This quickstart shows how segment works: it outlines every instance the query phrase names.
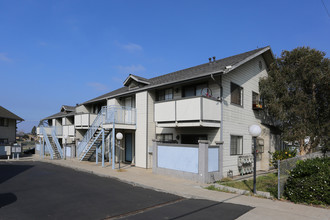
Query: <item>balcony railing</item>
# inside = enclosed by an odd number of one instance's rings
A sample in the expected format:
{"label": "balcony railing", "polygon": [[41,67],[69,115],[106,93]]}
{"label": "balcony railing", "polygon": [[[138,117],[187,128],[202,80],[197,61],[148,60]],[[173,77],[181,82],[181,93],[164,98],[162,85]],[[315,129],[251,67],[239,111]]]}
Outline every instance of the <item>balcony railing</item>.
{"label": "balcony railing", "polygon": [[64,125],[63,128],[63,134],[64,138],[66,136],[74,136],[75,134],[74,129],[74,125]]}
{"label": "balcony railing", "polygon": [[185,98],[177,100],[174,100],[159,102],[155,104],[155,121],[160,123],[181,122],[204,121],[213,121],[215,122],[220,121],[220,112],[221,110],[220,105],[220,101],[211,99],[206,97],[192,97],[190,98]]}
{"label": "balcony railing", "polygon": [[88,127],[92,124],[95,119],[97,115],[98,114],[86,113],[83,113],[75,115],[74,121],[74,125],[77,127]]}
{"label": "balcony railing", "polygon": [[111,106],[103,107],[105,112],[106,112],[105,123],[106,124],[110,124],[114,122],[117,124],[121,124],[134,125],[136,124],[136,109],[134,108],[122,106],[118,106],[115,105]]}
{"label": "balcony railing", "polygon": [[[54,130],[54,131],[57,137],[58,136],[62,136],[63,134],[63,130],[62,126],[51,126],[47,127],[43,127],[43,128],[45,132],[45,134],[50,135],[51,135],[53,130]],[[41,131],[41,127],[37,127],[37,133],[38,135],[42,135],[44,133]]]}

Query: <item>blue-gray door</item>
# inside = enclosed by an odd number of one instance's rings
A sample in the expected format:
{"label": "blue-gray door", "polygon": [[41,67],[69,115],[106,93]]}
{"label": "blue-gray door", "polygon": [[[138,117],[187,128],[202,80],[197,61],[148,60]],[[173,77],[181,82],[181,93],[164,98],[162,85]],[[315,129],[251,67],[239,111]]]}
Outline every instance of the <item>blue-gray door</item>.
{"label": "blue-gray door", "polygon": [[126,133],[125,136],[125,161],[130,162],[132,162],[132,133]]}

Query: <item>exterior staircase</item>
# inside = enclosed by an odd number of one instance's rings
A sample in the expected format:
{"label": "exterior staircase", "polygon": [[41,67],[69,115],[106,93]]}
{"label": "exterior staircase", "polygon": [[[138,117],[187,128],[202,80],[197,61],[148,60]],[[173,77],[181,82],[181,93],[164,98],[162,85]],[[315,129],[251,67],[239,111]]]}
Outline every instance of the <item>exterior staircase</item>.
{"label": "exterior staircase", "polygon": [[63,157],[63,152],[61,147],[56,136],[56,131],[55,127],[46,127],[42,126],[40,127],[45,143],[47,148],[50,154],[51,158],[52,159],[56,158],[57,159],[62,159]]}
{"label": "exterior staircase", "polygon": [[[92,124],[86,132],[82,140],[77,147],[77,156],[79,160],[84,161],[89,160],[93,157],[96,152],[96,149],[100,147],[104,141],[107,136],[112,132],[114,136],[115,128],[115,124],[118,123],[122,124],[135,125],[136,112],[134,108],[130,108],[121,106],[103,106],[95,119]],[[111,126],[103,126],[107,124],[108,125],[113,125]]]}
{"label": "exterior staircase", "polygon": [[56,146],[56,144],[52,136],[50,135],[48,135],[48,137],[51,147],[53,151],[53,158],[60,159],[62,158],[60,153]]}
{"label": "exterior staircase", "polygon": [[[111,130],[112,129],[104,129],[98,128],[91,139],[89,141],[87,145],[91,147],[85,149],[82,154],[82,157],[80,158],[82,161],[86,161],[90,159],[93,154],[95,154],[96,150],[102,143],[102,138],[103,140],[102,134],[103,136],[102,132],[104,131],[104,138],[105,138],[110,134]],[[100,157],[100,155],[98,156]],[[98,158],[100,159],[102,158]]]}

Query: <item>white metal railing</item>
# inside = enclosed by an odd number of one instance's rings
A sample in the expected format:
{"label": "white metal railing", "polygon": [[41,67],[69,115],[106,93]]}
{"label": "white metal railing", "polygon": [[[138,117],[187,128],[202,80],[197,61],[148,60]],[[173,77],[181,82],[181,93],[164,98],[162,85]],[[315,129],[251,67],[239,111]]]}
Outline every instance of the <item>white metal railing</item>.
{"label": "white metal railing", "polygon": [[51,159],[53,159],[54,149],[53,149],[48,137],[48,135],[52,136],[55,146],[57,149],[59,153],[61,158],[63,158],[63,152],[60,144],[59,143],[57,136],[61,136],[63,132],[62,127],[63,126],[54,126],[48,127],[40,126],[39,129],[40,132],[43,136],[45,140],[47,148],[51,156]]}
{"label": "white metal railing", "polygon": [[79,158],[80,156],[86,148],[89,142],[94,135],[95,133],[101,125],[106,124],[125,124],[134,125],[136,122],[136,109],[134,108],[127,107],[121,106],[117,106],[111,105],[113,106],[103,106],[94,121],[85,134],[82,140],[79,144],[77,148],[77,154]]}
{"label": "white metal railing", "polygon": [[61,126],[51,126],[47,127],[41,126],[39,127],[43,127],[43,128],[48,135],[51,135],[53,131],[55,132],[56,136],[62,136],[63,132],[63,127]]}
{"label": "white metal railing", "polygon": [[63,152],[61,147],[58,141],[57,135],[56,133],[58,130],[56,126],[54,126],[52,130],[52,133],[51,134],[56,147],[59,153],[61,158],[63,158]]}
{"label": "white metal railing", "polygon": [[80,156],[83,151],[90,140],[94,135],[97,130],[103,122],[105,118],[105,112],[103,108],[102,108],[100,112],[98,114],[94,121],[85,134],[83,138],[83,139],[78,146],[77,151],[77,155]]}
{"label": "white metal railing", "polygon": [[136,110],[135,108],[122,106],[110,105],[112,106],[104,106],[103,108],[105,109],[106,113],[106,118],[105,123],[107,124],[111,123],[124,124],[132,125],[136,124]]}
{"label": "white metal railing", "polygon": [[48,137],[48,135],[45,128],[42,126],[40,126],[40,130],[43,135],[44,139],[46,143],[46,146],[50,154],[51,158],[52,159],[53,159],[53,155],[54,153],[49,140]]}

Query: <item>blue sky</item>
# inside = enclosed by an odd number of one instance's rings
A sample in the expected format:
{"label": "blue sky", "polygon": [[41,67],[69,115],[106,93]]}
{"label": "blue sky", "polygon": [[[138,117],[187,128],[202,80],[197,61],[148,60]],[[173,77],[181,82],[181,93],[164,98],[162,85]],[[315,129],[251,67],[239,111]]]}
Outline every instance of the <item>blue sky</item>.
{"label": "blue sky", "polygon": [[297,1],[217,1],[205,0],[201,1],[187,0],[150,1],[104,0],[87,1],[59,0],[54,1],[46,0],[0,0],[0,105],[8,109],[26,120],[18,125],[18,130],[30,132],[33,125],[43,118],[59,111],[62,104],[75,105],[121,87],[123,82],[130,73],[149,78],[208,62],[208,57],[214,56],[218,59],[270,45],[275,55],[279,56],[282,50],[290,50],[299,46],[309,46],[325,52],[329,58],[330,46],[330,17],[326,10],[330,11],[330,0],[323,0],[325,8],[321,0]]}

